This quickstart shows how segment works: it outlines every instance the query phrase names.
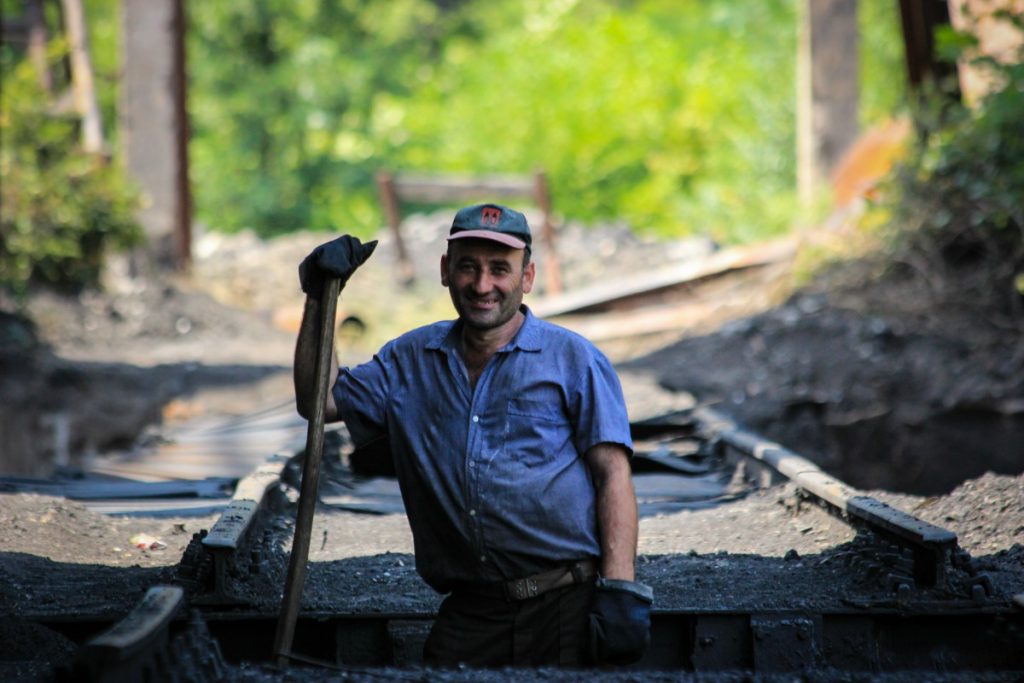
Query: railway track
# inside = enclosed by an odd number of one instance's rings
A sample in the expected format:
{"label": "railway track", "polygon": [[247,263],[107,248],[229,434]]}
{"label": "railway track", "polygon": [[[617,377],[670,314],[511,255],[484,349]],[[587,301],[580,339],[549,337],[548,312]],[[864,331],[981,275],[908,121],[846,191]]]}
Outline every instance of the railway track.
{"label": "railway track", "polygon": [[[858,532],[838,561],[830,556],[813,565],[766,561],[756,580],[788,586],[770,605],[742,600],[747,573],[731,578],[729,558],[682,557],[679,577],[661,575],[661,583],[684,582],[686,586],[654,584],[656,596],[650,653],[633,669],[707,672],[740,671],[771,673],[818,670],[877,672],[924,670],[1024,673],[1024,597],[1006,592],[992,576],[977,570],[970,556],[958,547],[956,535],[845,485],[799,455],[746,431],[710,408],[694,408],[633,423],[637,469],[697,475],[714,469],[730,474],[729,495],[737,498],[752,490],[788,483],[804,503],[815,505]],[[288,521],[284,481],[293,480],[299,453],[284,449],[240,481],[222,515],[208,532],[197,534],[178,567],[175,585],[155,586],[133,613],[83,646],[74,673],[95,680],[199,680],[218,680],[230,662],[270,662],[286,553],[282,548]],[[420,665],[420,649],[434,615],[429,601],[393,599],[388,586],[365,582],[365,600],[350,605],[305,604],[296,626],[294,662],[365,672],[367,667],[414,667]],[[659,597],[686,595],[697,585],[708,586],[707,574],[718,574],[726,587],[705,601]],[[392,565],[411,577],[411,565],[398,556]],[[840,573],[826,562],[843,563]]]}

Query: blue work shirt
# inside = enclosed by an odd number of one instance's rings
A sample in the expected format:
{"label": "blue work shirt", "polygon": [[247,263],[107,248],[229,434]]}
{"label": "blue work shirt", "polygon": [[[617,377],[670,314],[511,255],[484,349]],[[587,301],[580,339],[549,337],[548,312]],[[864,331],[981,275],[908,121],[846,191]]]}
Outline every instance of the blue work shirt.
{"label": "blue work shirt", "polygon": [[514,338],[491,358],[472,389],[461,353],[459,321],[440,322],[413,330],[386,344],[369,362],[340,372],[332,394],[357,447],[387,436],[413,535],[417,570],[430,586],[445,593],[455,585],[522,578],[569,560],[600,556],[593,482],[583,456],[594,444],[615,443],[632,450],[628,418],[619,380],[606,357],[583,337],[535,317],[526,306],[521,307],[526,319]]}

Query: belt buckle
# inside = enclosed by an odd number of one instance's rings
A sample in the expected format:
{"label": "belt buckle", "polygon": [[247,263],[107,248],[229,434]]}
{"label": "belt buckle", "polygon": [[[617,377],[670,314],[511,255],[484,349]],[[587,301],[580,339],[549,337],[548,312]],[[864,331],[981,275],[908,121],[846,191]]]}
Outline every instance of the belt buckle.
{"label": "belt buckle", "polygon": [[525,600],[539,595],[539,586],[535,578],[531,577],[513,581],[509,583],[512,600]]}
{"label": "belt buckle", "polygon": [[581,560],[571,564],[569,568],[572,575],[574,583],[580,584],[589,582],[593,578],[594,572],[593,562],[589,560]]}

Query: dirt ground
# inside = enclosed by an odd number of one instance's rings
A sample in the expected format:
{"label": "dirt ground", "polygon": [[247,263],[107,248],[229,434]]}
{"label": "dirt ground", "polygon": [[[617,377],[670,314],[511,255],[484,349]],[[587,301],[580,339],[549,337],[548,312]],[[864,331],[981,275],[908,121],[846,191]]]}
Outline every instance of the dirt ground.
{"label": "dirt ground", "polygon": [[[1024,593],[1024,325],[978,303],[957,301],[955,281],[938,290],[912,278],[873,280],[855,267],[774,301],[771,307],[752,294],[750,306],[679,332],[650,352],[613,353],[638,413],[695,401],[710,405],[821,465],[842,480],[958,534],[961,545],[1004,591]],[[254,408],[283,398],[260,393],[267,379],[287,375],[301,300],[295,277],[296,263],[324,236],[303,234],[263,243],[247,235],[198,239],[193,274],[153,287],[114,276],[106,291],[67,299],[40,293],[27,303],[28,322],[3,301],[0,325],[0,470],[18,476],[72,475],[105,450],[135,448],[171,422],[221,410]],[[59,614],[65,600],[100,614],[123,614],[151,584],[167,580],[193,533],[212,524],[214,517],[108,517],[61,498],[11,492],[0,494],[0,631],[19,634],[17,653],[36,652],[29,663],[7,656],[0,671],[31,681],[39,663],[66,660],[75,648],[24,620],[31,614]],[[780,575],[780,594],[752,593],[746,599],[785,600],[784,575],[798,565],[819,570],[826,585],[857,543],[851,530],[813,506],[797,505],[789,489],[771,489],[722,506],[647,515],[641,521],[639,573],[670,607],[693,606],[694,594],[712,601],[738,576]],[[433,609],[437,600],[415,576],[408,529],[402,515],[365,515],[329,509],[318,518],[309,579],[313,600],[354,609]],[[436,281],[440,218],[427,216],[416,221],[410,237],[418,278],[410,288],[392,285],[393,245],[387,240],[342,295],[339,345],[344,361],[365,359],[381,341],[414,324],[450,315],[446,294]],[[596,277],[616,278],[709,248],[700,241],[666,247],[607,225],[592,235],[565,231],[566,282],[574,287]],[[140,550],[130,540],[141,532],[161,540],[166,547]],[[338,574],[364,579],[351,594],[338,593]],[[257,591],[270,607],[279,597],[272,587]],[[385,589],[368,598],[365,586]]]}

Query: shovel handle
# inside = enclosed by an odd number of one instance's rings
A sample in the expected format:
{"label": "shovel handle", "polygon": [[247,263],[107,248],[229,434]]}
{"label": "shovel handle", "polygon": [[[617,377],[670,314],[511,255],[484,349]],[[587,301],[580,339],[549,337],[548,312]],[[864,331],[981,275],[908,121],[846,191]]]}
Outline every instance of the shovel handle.
{"label": "shovel handle", "polygon": [[316,383],[313,413],[307,427],[306,445],[297,515],[283,599],[275,636],[274,649],[278,666],[287,667],[293,641],[297,617],[300,609],[313,520],[318,494],[318,488],[323,448],[326,401],[328,396],[337,302],[342,282],[336,278],[325,278],[320,302],[319,334],[316,361]]}

